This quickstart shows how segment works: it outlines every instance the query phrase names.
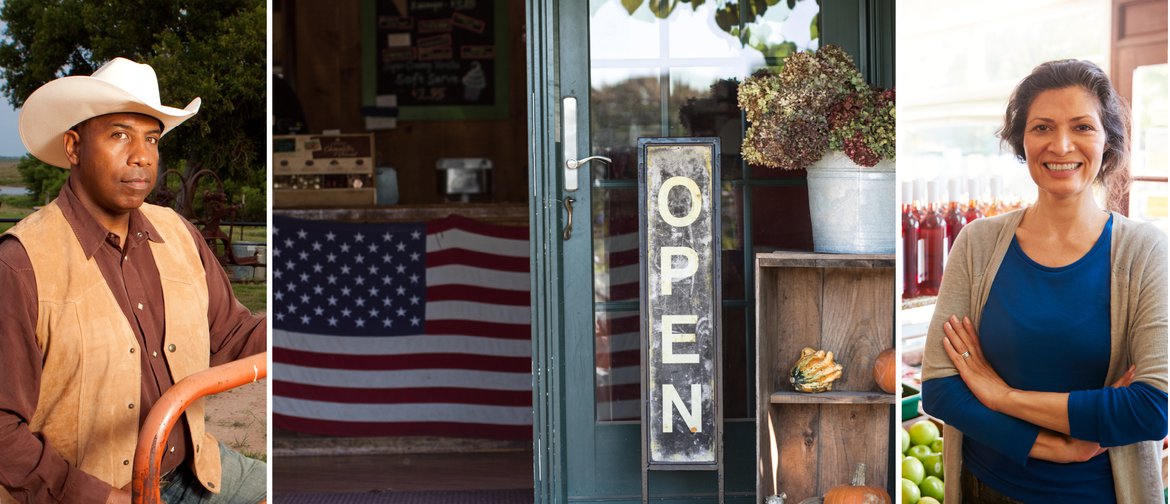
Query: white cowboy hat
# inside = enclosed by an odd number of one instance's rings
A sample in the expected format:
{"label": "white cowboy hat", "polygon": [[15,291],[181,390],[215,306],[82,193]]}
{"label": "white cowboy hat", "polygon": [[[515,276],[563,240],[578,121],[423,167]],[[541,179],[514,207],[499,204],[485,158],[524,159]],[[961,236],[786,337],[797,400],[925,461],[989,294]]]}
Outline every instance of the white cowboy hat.
{"label": "white cowboy hat", "polygon": [[63,136],[69,129],[90,118],[112,113],[141,113],[158,119],[163,125],[163,135],[198,112],[201,100],[197,97],[182,109],[161,105],[156,74],[152,67],[119,57],[108,62],[90,76],[68,76],[48,82],[33,92],[24,103],[19,116],[19,130],[21,138],[28,151],[45,163],[64,168],[71,168],[64,147]]}

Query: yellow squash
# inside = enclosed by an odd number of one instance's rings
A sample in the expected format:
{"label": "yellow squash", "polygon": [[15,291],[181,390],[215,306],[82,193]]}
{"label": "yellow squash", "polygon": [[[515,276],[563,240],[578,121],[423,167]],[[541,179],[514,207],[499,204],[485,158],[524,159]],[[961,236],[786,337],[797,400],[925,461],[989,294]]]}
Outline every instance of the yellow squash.
{"label": "yellow squash", "polygon": [[806,346],[801,352],[801,356],[792,369],[790,375],[790,381],[796,391],[814,393],[828,391],[832,389],[832,382],[840,378],[842,374],[843,366],[833,361],[833,351],[815,350]]}

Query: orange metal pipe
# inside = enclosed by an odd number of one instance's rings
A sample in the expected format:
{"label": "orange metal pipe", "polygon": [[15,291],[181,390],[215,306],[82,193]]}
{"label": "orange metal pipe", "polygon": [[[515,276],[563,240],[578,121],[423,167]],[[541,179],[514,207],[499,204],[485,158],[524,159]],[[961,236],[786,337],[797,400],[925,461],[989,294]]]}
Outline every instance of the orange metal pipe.
{"label": "orange metal pipe", "polygon": [[160,468],[166,442],[174,426],[181,418],[183,413],[195,400],[263,379],[267,374],[267,351],[252,356],[210,368],[182,379],[168,390],[151,409],[140,431],[134,458],[132,488],[132,503],[137,504],[158,504],[162,502],[160,492]]}

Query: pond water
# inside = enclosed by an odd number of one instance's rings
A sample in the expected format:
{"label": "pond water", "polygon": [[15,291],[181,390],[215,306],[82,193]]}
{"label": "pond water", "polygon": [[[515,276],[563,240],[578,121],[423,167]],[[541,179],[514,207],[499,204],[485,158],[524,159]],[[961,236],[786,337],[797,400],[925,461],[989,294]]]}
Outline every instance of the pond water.
{"label": "pond water", "polygon": [[0,195],[7,196],[18,196],[26,194],[28,192],[27,188],[23,187],[0,186]]}

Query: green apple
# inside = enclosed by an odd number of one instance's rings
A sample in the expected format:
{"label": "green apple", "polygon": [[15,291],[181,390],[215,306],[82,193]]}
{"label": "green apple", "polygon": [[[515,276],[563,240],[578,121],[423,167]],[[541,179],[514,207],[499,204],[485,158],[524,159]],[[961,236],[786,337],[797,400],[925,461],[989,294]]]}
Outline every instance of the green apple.
{"label": "green apple", "polygon": [[908,431],[904,427],[900,427],[900,433],[901,451],[904,455],[910,446],[910,439]]}
{"label": "green apple", "polygon": [[924,466],[919,459],[912,457],[905,457],[902,461],[901,465],[902,473],[902,477],[913,482],[917,485],[920,484],[926,475]]}
{"label": "green apple", "polygon": [[941,504],[940,501],[928,496],[923,496],[918,502],[918,504]]}
{"label": "green apple", "polygon": [[942,455],[939,453],[932,453],[922,458],[922,461],[926,476],[933,476],[943,479],[943,468],[944,468]]}
{"label": "green apple", "polygon": [[906,455],[919,459],[920,461],[932,453],[928,446],[922,445],[914,445],[907,451]]}
{"label": "green apple", "polygon": [[932,476],[927,476],[919,486],[921,496],[928,497],[933,497],[941,502],[944,498],[944,482],[939,478]]}
{"label": "green apple", "polygon": [[934,423],[928,420],[921,420],[910,426],[909,433],[912,445],[925,445],[929,447],[935,440],[939,439],[940,435],[938,428]]}
{"label": "green apple", "polygon": [[933,452],[939,453],[943,453],[943,440],[941,437],[930,444],[930,447]]}
{"label": "green apple", "polygon": [[919,488],[913,481],[903,478],[901,479],[901,504],[917,504],[921,497],[921,493]]}

